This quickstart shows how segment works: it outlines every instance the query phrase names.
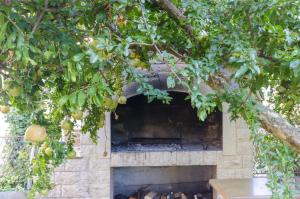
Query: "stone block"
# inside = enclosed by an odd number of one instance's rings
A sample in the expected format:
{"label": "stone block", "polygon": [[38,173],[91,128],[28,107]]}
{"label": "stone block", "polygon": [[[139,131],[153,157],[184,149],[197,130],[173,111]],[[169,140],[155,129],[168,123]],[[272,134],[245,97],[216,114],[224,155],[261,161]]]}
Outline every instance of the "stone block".
{"label": "stone block", "polygon": [[242,141],[249,141],[250,137],[250,130],[247,128],[237,128],[237,137],[239,142]]}
{"label": "stone block", "polygon": [[176,157],[177,155],[176,161],[177,165],[190,165],[191,158],[190,153],[191,152],[185,151],[179,151],[181,152],[177,152],[177,153]]}
{"label": "stone block", "polygon": [[146,158],[144,164],[144,166],[162,166],[164,165],[160,165],[160,152],[146,152]]}
{"label": "stone block", "polygon": [[227,103],[223,103],[223,143],[223,151],[224,155],[235,155],[236,153],[236,125],[234,121],[231,121],[230,114],[228,113],[228,109],[229,107]]}
{"label": "stone block", "polygon": [[81,184],[77,184],[75,185],[62,185],[62,197],[77,198],[83,198],[88,197],[90,196],[89,191],[89,187],[87,185]]}
{"label": "stone block", "polygon": [[111,179],[111,174],[110,170],[104,170],[106,171],[101,171],[89,172],[87,173],[88,181],[89,184],[95,184],[99,183],[104,184],[110,183]]}
{"label": "stone block", "polygon": [[110,159],[104,159],[90,158],[89,161],[89,170],[92,171],[108,170],[110,169]]}
{"label": "stone block", "polygon": [[237,156],[238,155],[234,156],[223,156],[223,160],[221,164],[217,166],[220,166],[220,168],[226,168],[230,169],[237,168],[242,168],[243,165],[242,156]]}
{"label": "stone block", "polygon": [[[95,152],[94,156],[100,158],[110,158],[111,154],[111,149],[110,151],[111,146],[110,141],[106,141],[102,140],[100,141],[98,141],[97,145],[93,145],[95,146]],[[105,155],[103,154],[106,153]]]}
{"label": "stone block", "polygon": [[[135,153],[126,153],[125,157],[124,155],[124,160],[123,160],[125,165],[128,166],[139,166],[137,165],[141,163],[140,160],[140,156]],[[143,162],[142,163],[143,165]]]}
{"label": "stone block", "polygon": [[106,139],[105,133],[106,134],[110,133],[109,132],[105,132],[106,128],[105,130],[105,125],[108,123],[106,123],[103,128],[98,129],[97,134],[97,141],[103,141],[105,139]]}
{"label": "stone block", "polygon": [[158,160],[159,164],[165,166],[169,166],[176,165],[176,160],[177,162],[176,156],[177,158],[177,153],[175,152],[160,152],[158,158],[159,158]]}
{"label": "stone block", "polygon": [[254,174],[253,175],[253,171],[254,173],[253,168],[243,168],[241,169],[236,169],[235,173],[235,177],[238,178],[252,178]]}
{"label": "stone block", "polygon": [[3,199],[24,199],[28,198],[28,194],[24,193],[25,192],[9,191],[4,191],[0,192],[0,198]]}
{"label": "stone block", "polygon": [[[117,167],[125,165],[122,163],[124,163],[123,160],[123,154],[125,153],[117,152],[113,152],[111,155],[111,160],[110,160],[112,168],[113,167]],[[146,154],[144,153],[143,153],[144,155]]]}
{"label": "stone block", "polygon": [[77,184],[81,183],[80,172],[56,172],[55,175],[55,182],[56,184],[65,185],[70,185]]}
{"label": "stone block", "polygon": [[203,165],[217,165],[217,158],[218,160],[217,156],[219,156],[216,154],[219,154],[215,151],[203,151]]}
{"label": "stone block", "polygon": [[88,134],[81,134],[80,139],[80,144],[83,145],[94,145],[93,141],[90,139],[90,135]]}
{"label": "stone block", "polygon": [[61,198],[61,186],[60,185],[56,185],[52,190],[50,190],[47,197],[56,198]]}
{"label": "stone block", "polygon": [[108,183],[98,183],[96,184],[91,184],[89,187],[90,196],[93,197],[95,197],[100,198],[105,197],[109,198],[111,193],[110,192],[110,184]]}
{"label": "stone block", "polygon": [[65,164],[65,171],[85,171],[88,167],[88,159],[84,158],[79,158],[77,159],[68,159],[66,163]]}
{"label": "stone block", "polygon": [[248,126],[245,121],[244,119],[240,118],[236,120],[236,127],[239,128],[248,128]]}
{"label": "stone block", "polygon": [[243,155],[242,160],[243,158],[243,168],[252,168],[253,170],[254,166],[254,159],[253,155]]}
{"label": "stone block", "polygon": [[146,158],[146,156],[145,152],[137,152],[139,153],[135,153],[135,158],[136,162],[135,160],[135,166],[144,166]]}
{"label": "stone block", "polygon": [[59,172],[60,171],[65,171],[65,164],[64,163],[59,166],[55,168],[55,171]]}
{"label": "stone block", "polygon": [[235,178],[236,174],[235,169],[229,169],[217,168],[217,179],[231,179]]}
{"label": "stone block", "polygon": [[203,153],[200,151],[191,151],[190,154],[190,164],[193,165],[203,165]]}
{"label": "stone block", "polygon": [[96,155],[95,152],[96,154],[95,149],[95,145],[83,145],[82,144],[81,149],[80,153],[81,151],[81,156],[85,158],[88,157]]}
{"label": "stone block", "polygon": [[86,183],[84,182],[89,183],[90,176],[91,172],[89,171],[82,171],[81,170],[80,175],[81,182],[83,182]]}
{"label": "stone block", "polygon": [[238,142],[237,144],[238,154],[243,155],[249,155],[253,154],[253,144],[249,141],[245,141],[247,142]]}

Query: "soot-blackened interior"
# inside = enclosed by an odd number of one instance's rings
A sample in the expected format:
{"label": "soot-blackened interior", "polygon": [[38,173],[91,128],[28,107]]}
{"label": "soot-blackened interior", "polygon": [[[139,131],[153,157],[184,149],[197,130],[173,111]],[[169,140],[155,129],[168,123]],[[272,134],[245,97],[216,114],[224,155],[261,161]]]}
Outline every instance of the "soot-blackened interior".
{"label": "soot-blackened interior", "polygon": [[164,104],[158,100],[148,103],[147,97],[140,95],[132,97],[127,100],[127,104],[118,106],[115,113],[112,113],[111,123],[112,143],[112,151],[141,151],[180,150],[222,150],[222,113],[217,110],[210,114],[204,122],[200,121],[197,116],[197,111],[191,107],[190,100],[185,100],[187,96],[185,93],[175,92],[170,92],[170,95],[173,99],[170,104]]}
{"label": "soot-blackened interior", "polygon": [[[208,184],[209,179],[216,178],[216,166],[210,165],[204,166],[179,166],[157,167],[125,167],[113,168],[112,173],[113,191],[114,199],[122,199],[135,198],[139,199],[150,198],[144,196],[151,191],[157,193],[156,198],[186,198],[190,199],[194,198],[203,199],[212,199],[212,191]],[[172,197],[172,195],[178,195],[178,193],[183,193],[186,197]]]}

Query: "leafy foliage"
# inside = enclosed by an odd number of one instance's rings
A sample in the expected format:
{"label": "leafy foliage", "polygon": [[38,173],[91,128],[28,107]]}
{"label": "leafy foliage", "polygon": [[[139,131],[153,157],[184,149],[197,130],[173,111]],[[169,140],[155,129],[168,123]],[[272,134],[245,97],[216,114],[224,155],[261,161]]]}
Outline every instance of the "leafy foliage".
{"label": "leafy foliage", "polygon": [[30,121],[30,115],[26,114],[20,115],[15,111],[13,111],[7,116],[7,121],[9,124],[9,129],[8,138],[4,149],[6,153],[5,157],[5,163],[1,166],[0,173],[1,178],[0,183],[0,190],[24,190],[26,186],[29,175],[28,167],[29,165],[28,152],[28,148],[23,141],[23,136],[28,124]]}
{"label": "leafy foliage", "polygon": [[253,139],[255,140],[254,144],[256,149],[257,157],[260,162],[258,169],[262,169],[268,171],[267,175],[270,180],[269,181],[268,185],[272,191],[273,198],[282,198],[283,195],[286,198],[294,198],[295,192],[291,191],[291,187],[295,186],[294,179],[295,175],[294,171],[299,169],[299,157],[297,153],[292,150],[282,142],[279,140],[275,139],[272,135],[268,135],[264,132],[260,132],[255,134]]}
{"label": "leafy foliage", "polygon": [[[135,81],[139,86],[138,92],[148,95],[150,101],[157,98],[167,103],[171,100],[167,93],[153,87],[142,71],[151,71],[151,62],[160,61],[169,67],[168,87],[172,88],[177,83],[183,85],[189,93],[192,105],[197,108],[199,117],[202,121],[212,109],[224,102],[228,102],[234,118],[243,117],[252,128],[254,141],[259,146],[267,140],[284,150],[285,146],[272,139],[261,139],[255,134],[260,124],[255,104],[267,99],[277,112],[281,113],[294,125],[299,125],[299,96],[300,64],[299,58],[300,26],[299,17],[300,0],[273,0],[257,1],[253,0],[241,1],[237,0],[215,1],[173,1],[174,5],[186,16],[186,20],[178,20],[160,6],[160,1],[134,1],[128,0],[116,1],[112,0],[92,1],[39,0],[23,1],[12,0],[0,4],[0,69],[2,80],[2,88],[0,98],[2,105],[14,106],[23,112],[31,113],[31,123],[42,125],[46,128],[49,136],[47,143],[55,152],[53,157],[46,157],[41,149],[30,166],[35,177],[32,193],[50,188],[47,173],[64,158],[64,144],[59,142],[61,135],[60,122],[67,119],[74,124],[76,121],[69,116],[80,110],[87,113],[83,120],[83,133],[89,133],[94,141],[96,140],[96,130],[104,124],[104,113],[116,109],[119,98],[124,96],[122,86]],[[199,84],[209,82],[211,77],[218,77],[219,72],[224,69],[231,71],[228,81],[234,81],[238,84],[236,89],[224,87],[225,93],[213,91],[207,95],[201,93]],[[284,164],[283,159],[276,159],[278,166],[272,168],[268,167],[269,171],[280,170]],[[285,177],[291,178],[295,164],[286,168]],[[294,158],[294,153],[288,152],[279,157]],[[187,66],[183,68],[177,67],[177,62],[184,62]],[[72,150],[72,141],[68,140],[66,149]],[[260,157],[264,162],[270,161],[271,156]],[[291,195],[285,190],[284,197],[288,199]],[[260,153],[266,153],[267,148],[261,148]],[[271,91],[266,95],[262,92],[266,89]],[[272,177],[272,183],[277,183],[277,179]],[[277,190],[273,186],[274,198]]]}

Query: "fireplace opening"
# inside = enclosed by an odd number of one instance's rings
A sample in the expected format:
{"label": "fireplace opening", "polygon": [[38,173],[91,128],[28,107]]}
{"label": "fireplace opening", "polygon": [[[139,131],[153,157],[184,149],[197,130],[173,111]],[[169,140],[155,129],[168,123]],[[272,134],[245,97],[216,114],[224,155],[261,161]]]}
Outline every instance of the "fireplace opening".
{"label": "fireplace opening", "polygon": [[[191,199],[197,198],[198,199],[212,199],[212,191],[208,184],[209,179],[215,178],[216,170],[216,166],[209,165],[205,166],[181,166],[159,167],[133,167],[113,168],[113,199],[123,199],[134,198],[138,199],[151,198],[159,198],[157,199],[166,198]],[[148,195],[149,197],[144,197]]]}
{"label": "fireplace opening", "polygon": [[111,121],[112,149],[113,152],[124,151],[157,151],[202,150],[222,150],[222,113],[216,109],[210,114],[204,122],[200,121],[197,116],[197,111],[191,107],[190,100],[186,100],[187,94],[180,92],[168,92],[173,99],[170,104],[164,104],[158,100],[148,103],[147,98],[142,95],[133,96],[127,100],[127,104],[118,106],[116,110],[112,115]]}

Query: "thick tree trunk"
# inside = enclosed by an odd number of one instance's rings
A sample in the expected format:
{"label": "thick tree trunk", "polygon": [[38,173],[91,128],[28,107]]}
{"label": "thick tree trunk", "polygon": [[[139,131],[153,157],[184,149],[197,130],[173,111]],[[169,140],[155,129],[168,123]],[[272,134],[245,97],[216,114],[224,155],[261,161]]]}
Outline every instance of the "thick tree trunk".
{"label": "thick tree trunk", "polygon": [[261,124],[264,129],[268,132],[271,133],[278,138],[286,143],[293,148],[299,153],[300,153],[300,129],[293,126],[288,122],[279,114],[268,108],[260,104],[256,104],[260,111],[259,113],[259,117],[261,120]]}
{"label": "thick tree trunk", "polygon": [[[259,111],[259,118],[261,121],[261,127],[265,129],[268,132],[272,134],[276,137],[283,141],[299,153],[300,153],[300,129],[293,126],[285,119],[279,114],[267,107],[260,103],[257,103],[256,106]],[[239,89],[238,84],[233,81],[230,77],[230,73],[224,69],[220,69],[220,72],[211,77],[207,83],[211,88],[220,92],[225,92],[224,87],[230,90],[234,90]]]}
{"label": "thick tree trunk", "polygon": [[[267,107],[259,103],[258,102],[257,107],[259,111],[259,117],[261,121],[261,126],[268,132],[272,134],[276,137],[283,141],[299,153],[300,153],[300,129],[293,126],[285,119],[279,114]],[[230,90],[234,90],[239,89],[238,84],[233,81],[230,77],[230,73],[222,68],[218,74],[214,74],[214,76],[211,76],[207,83],[210,87],[221,92],[224,92],[224,87]],[[157,4],[164,10],[169,13],[171,17],[177,20],[182,24],[186,24],[182,26],[186,31],[190,37],[194,37],[193,32],[192,26],[184,23],[186,18],[182,12],[178,9],[176,7],[170,0],[156,0]]]}

